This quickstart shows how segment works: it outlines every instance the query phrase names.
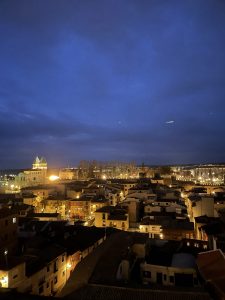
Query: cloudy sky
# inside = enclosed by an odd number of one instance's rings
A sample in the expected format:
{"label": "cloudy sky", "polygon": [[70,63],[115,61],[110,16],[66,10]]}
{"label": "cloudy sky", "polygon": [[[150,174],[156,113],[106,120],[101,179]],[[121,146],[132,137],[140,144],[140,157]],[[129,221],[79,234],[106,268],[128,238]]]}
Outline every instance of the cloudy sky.
{"label": "cloudy sky", "polygon": [[225,162],[225,0],[219,0],[35,0],[0,0],[0,168],[29,167],[36,155],[45,156],[51,166],[74,166],[82,159],[112,160],[144,162],[150,164],[164,164],[208,162]]}

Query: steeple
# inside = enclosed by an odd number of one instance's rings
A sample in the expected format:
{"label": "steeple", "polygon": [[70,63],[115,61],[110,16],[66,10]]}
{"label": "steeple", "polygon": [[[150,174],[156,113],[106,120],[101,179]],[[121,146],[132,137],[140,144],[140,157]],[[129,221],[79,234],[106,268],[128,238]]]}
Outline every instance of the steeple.
{"label": "steeple", "polygon": [[47,162],[45,158],[43,157],[40,158],[40,160],[38,156],[37,156],[34,161],[32,165],[32,169],[47,169]]}

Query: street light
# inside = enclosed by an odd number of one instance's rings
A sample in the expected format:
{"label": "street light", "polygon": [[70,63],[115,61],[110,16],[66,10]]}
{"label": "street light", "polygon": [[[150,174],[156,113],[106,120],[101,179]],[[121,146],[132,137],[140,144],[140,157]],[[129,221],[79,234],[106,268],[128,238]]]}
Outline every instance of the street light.
{"label": "street light", "polygon": [[7,257],[8,253],[8,250],[6,249],[5,248],[4,253],[6,264],[7,268],[8,266],[8,255]]}

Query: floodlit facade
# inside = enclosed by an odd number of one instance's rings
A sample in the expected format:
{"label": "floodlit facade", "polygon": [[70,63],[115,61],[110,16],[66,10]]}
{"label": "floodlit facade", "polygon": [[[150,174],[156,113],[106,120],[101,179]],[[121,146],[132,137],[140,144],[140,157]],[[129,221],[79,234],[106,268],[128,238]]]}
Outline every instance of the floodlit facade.
{"label": "floodlit facade", "polygon": [[129,216],[126,210],[112,206],[106,206],[99,209],[95,212],[95,226],[98,227],[113,227],[122,230],[128,230],[129,226]]}

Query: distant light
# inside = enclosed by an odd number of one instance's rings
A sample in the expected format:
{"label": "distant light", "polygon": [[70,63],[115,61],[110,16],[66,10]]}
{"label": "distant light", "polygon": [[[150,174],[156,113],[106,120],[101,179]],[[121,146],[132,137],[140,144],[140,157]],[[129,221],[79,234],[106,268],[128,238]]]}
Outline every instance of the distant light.
{"label": "distant light", "polygon": [[1,278],[0,281],[3,287],[8,287],[8,276],[5,276]]}
{"label": "distant light", "polygon": [[106,180],[106,175],[103,175],[102,178],[104,180]]}
{"label": "distant light", "polygon": [[163,234],[160,234],[160,239],[163,239],[164,235],[163,237]]}
{"label": "distant light", "polygon": [[67,269],[70,269],[72,265],[69,263],[67,263]]}
{"label": "distant light", "polygon": [[4,252],[5,257],[8,253],[8,250],[6,249]]}
{"label": "distant light", "polygon": [[55,181],[59,179],[59,177],[55,175],[51,175],[49,178],[50,181]]}

